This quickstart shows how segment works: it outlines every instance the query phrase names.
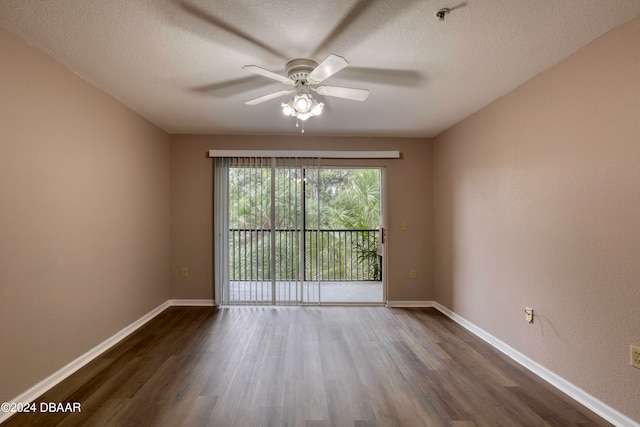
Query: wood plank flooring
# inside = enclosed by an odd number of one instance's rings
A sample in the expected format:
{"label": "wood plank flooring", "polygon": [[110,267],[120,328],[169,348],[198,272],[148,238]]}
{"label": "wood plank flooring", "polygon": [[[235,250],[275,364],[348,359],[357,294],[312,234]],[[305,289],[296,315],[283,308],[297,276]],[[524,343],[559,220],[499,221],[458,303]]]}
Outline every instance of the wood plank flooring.
{"label": "wood plank flooring", "polygon": [[433,309],[395,309],[379,307],[171,307],[125,340],[40,397],[36,402],[79,402],[83,412],[16,414],[1,426],[295,426],[314,427],[337,426],[371,427],[376,426],[604,426],[610,424],[512,361]]}

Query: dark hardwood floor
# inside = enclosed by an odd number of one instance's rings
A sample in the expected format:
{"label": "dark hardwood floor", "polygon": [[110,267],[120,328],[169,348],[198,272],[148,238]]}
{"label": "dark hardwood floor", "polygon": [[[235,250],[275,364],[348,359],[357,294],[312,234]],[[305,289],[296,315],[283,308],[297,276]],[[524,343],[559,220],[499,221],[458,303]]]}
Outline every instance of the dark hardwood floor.
{"label": "dark hardwood floor", "polygon": [[82,412],[17,414],[1,426],[314,426],[457,426],[602,426],[610,424],[546,383],[433,309],[394,309],[379,307],[171,307],[116,346],[40,397],[36,402],[80,402]]}

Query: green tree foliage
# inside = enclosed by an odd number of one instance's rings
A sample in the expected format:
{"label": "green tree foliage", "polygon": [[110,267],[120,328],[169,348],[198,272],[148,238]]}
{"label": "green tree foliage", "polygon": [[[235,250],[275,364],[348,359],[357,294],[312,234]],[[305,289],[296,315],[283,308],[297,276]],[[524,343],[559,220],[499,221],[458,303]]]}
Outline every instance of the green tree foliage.
{"label": "green tree foliage", "polygon": [[331,223],[331,227],[350,229],[378,229],[380,225],[380,172],[376,169],[350,169],[345,180],[336,192],[332,203],[328,204],[327,220]]}
{"label": "green tree foliage", "polygon": [[[274,171],[275,228],[279,233],[276,237],[276,279],[298,279],[302,276],[298,254],[301,234],[283,230],[300,230],[302,226],[302,193],[304,184],[306,230],[376,230],[380,227],[380,171],[376,169],[355,169],[335,168],[302,170],[294,167],[276,167]],[[270,277],[270,233],[259,230],[271,230],[271,202],[272,170],[269,164],[264,167],[231,167],[229,177],[229,219],[230,229],[249,229],[253,231],[231,234],[230,248],[233,252],[231,270],[237,277],[254,277],[264,281]],[[349,279],[355,264],[366,265],[373,274],[369,279],[380,280],[379,260],[375,250],[377,246],[377,233],[361,232],[355,241],[346,241],[347,233],[318,241],[312,231],[305,234],[306,248],[305,270],[321,277],[332,277],[336,280]],[[315,265],[318,258],[326,260],[326,265],[321,266]],[[355,252],[355,258],[347,256]]]}

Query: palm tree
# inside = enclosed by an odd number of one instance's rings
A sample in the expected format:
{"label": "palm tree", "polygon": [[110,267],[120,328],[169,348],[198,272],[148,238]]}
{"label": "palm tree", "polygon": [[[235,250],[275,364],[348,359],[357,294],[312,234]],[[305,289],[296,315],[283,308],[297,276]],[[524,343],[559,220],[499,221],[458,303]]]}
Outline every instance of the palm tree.
{"label": "palm tree", "polygon": [[[378,242],[377,234],[365,230],[379,230],[381,209],[380,199],[380,171],[376,169],[321,169],[319,186],[325,190],[317,197],[321,204],[322,226],[331,229],[364,230],[356,240],[348,242],[356,256],[355,262],[372,273],[372,280],[381,280],[381,263],[377,251]],[[323,248],[327,253],[327,257],[342,257],[335,265],[346,266],[351,262],[344,259],[343,254],[332,251],[331,247]],[[346,268],[345,274],[353,269]]]}

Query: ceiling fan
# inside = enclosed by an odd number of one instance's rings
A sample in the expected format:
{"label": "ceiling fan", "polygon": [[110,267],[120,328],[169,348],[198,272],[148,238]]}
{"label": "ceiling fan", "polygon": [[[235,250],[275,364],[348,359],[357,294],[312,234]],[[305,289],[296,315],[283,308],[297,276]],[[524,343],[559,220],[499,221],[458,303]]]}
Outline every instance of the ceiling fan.
{"label": "ceiling fan", "polygon": [[326,59],[319,63],[309,59],[295,59],[288,62],[286,66],[287,77],[254,65],[245,65],[243,68],[251,72],[277,81],[294,88],[282,90],[244,102],[248,105],[256,105],[285,95],[296,94],[286,103],[282,103],[281,106],[284,114],[304,121],[321,113],[325,104],[313,98],[310,91],[321,95],[359,101],[365,101],[369,94],[369,90],[334,86],[319,85],[324,81],[350,64],[342,57],[331,53]]}

